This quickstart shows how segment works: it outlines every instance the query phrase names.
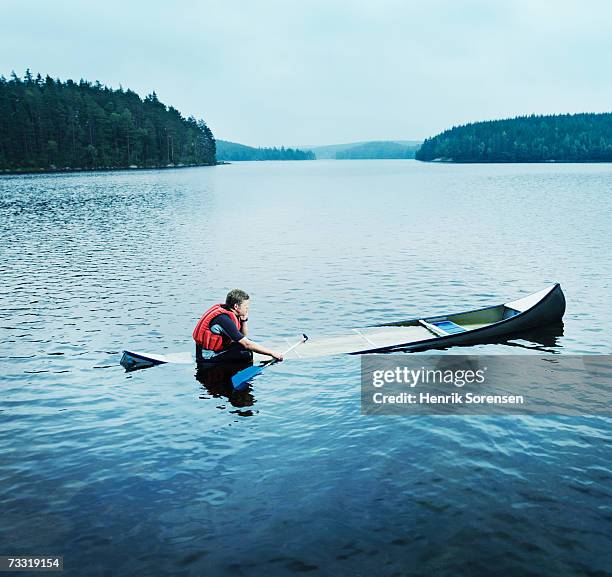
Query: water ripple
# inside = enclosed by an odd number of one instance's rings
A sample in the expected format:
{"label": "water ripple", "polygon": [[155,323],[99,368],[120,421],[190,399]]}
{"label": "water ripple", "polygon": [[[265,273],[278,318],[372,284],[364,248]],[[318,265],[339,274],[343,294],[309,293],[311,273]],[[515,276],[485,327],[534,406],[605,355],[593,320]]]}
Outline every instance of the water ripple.
{"label": "water ripple", "polygon": [[168,366],[127,374],[117,365],[122,347],[167,352],[191,349],[190,332],[203,309],[236,285],[252,293],[252,336],[263,341],[384,322],[489,305],[561,280],[569,303],[562,334],[535,333],[460,351],[473,354],[609,353],[610,221],[609,166],[441,166],[399,162],[264,163],[182,170],[0,177],[1,270],[5,288],[0,309],[2,492],[1,533],[6,553],[63,552],[67,574],[122,575],[287,574],[369,575],[605,575],[610,566],[610,419],[606,417],[368,417],[360,415],[359,360],[353,357],[286,362],[269,369],[250,390],[235,396],[209,390],[195,379],[193,366]]}

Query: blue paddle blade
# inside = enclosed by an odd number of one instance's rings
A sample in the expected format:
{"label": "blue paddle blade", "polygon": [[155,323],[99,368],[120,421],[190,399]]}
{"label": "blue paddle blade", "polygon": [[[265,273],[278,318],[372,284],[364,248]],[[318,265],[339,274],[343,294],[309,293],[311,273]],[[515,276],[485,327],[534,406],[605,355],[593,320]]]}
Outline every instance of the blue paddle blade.
{"label": "blue paddle blade", "polygon": [[248,381],[254,377],[262,372],[265,366],[249,366],[232,376],[232,383],[235,390],[240,390],[245,387]]}

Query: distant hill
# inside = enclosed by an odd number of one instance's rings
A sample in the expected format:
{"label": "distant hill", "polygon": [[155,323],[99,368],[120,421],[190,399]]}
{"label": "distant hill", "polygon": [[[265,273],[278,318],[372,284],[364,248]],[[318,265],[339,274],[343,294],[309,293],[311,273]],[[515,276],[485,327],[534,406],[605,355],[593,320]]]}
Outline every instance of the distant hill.
{"label": "distant hill", "polygon": [[[412,158],[416,149],[421,145],[421,141],[401,140],[396,141],[365,141],[341,144],[318,146],[302,146],[301,149],[310,150],[315,154],[317,159],[358,158],[364,159],[369,158]],[[408,152],[402,151],[394,145],[398,145],[412,150],[412,156],[402,156],[400,152]],[[343,156],[350,150],[354,150],[354,156]]]}
{"label": "distant hill", "polygon": [[216,152],[218,161],[253,161],[276,160],[314,160],[315,156],[312,152],[297,149],[281,147],[282,148],[257,148],[222,140],[216,140]]}
{"label": "distant hill", "polygon": [[416,150],[419,148],[419,144],[410,146],[393,142],[370,142],[363,144],[341,151],[336,151],[336,159],[403,159],[414,158]]}
{"label": "distant hill", "polygon": [[534,115],[502,120],[479,122],[453,128],[425,141],[416,154],[416,159],[426,161],[472,162],[612,162],[612,113],[582,113],[574,114],[538,116]]}

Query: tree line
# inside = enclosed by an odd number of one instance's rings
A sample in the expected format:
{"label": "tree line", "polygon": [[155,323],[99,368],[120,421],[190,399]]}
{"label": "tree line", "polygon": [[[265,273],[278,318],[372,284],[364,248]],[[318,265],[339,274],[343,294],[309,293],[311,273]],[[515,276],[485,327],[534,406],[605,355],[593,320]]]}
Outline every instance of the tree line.
{"label": "tree line", "polygon": [[612,113],[582,113],[578,114],[527,116],[509,119],[479,122],[452,128],[436,136],[425,140],[415,156],[417,160],[430,161],[435,160],[461,162],[612,162]]}
{"label": "tree line", "polygon": [[0,75],[0,170],[10,171],[125,168],[132,167],[158,167],[184,165],[211,165],[216,163],[216,146],[214,136],[203,120],[183,117],[178,110],[159,101],[155,92],[142,99],[132,90],[113,89],[96,82],[53,79],[48,75],[44,78],[39,74],[34,78],[28,69],[22,79],[13,72],[9,80]]}
{"label": "tree line", "polygon": [[358,145],[344,150],[338,151],[335,155],[336,159],[411,159],[415,157],[415,152],[419,146],[406,145],[390,141],[374,141]]}
{"label": "tree line", "polygon": [[217,157],[219,161],[254,161],[277,160],[314,160],[316,155],[311,151],[305,151],[298,149],[281,147],[265,148],[260,147],[256,148],[228,141],[217,140]]}

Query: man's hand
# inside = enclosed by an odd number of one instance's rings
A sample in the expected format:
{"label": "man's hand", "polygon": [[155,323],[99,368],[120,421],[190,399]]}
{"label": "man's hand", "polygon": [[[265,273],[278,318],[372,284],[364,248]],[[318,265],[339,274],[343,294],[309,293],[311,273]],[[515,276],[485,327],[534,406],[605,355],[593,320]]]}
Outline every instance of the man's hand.
{"label": "man's hand", "polygon": [[281,353],[277,353],[273,351],[271,351],[271,356],[275,359],[279,361],[283,361],[283,356]]}

